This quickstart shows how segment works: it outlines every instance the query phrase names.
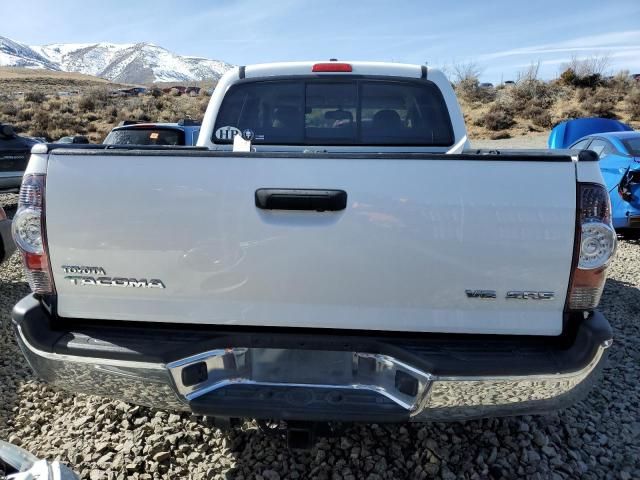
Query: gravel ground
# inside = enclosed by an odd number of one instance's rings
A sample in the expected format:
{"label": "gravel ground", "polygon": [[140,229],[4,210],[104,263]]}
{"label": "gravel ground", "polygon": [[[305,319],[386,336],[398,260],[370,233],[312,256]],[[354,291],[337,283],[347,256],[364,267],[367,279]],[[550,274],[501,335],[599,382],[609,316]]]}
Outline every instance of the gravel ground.
{"label": "gravel ground", "polygon": [[486,140],[470,139],[470,141],[472,148],[478,148],[529,149],[547,149],[547,142],[548,134],[539,134],[523,136],[519,136],[507,139],[495,140]]}
{"label": "gravel ground", "polygon": [[321,440],[311,451],[290,453],[280,439],[263,435],[252,422],[247,422],[237,431],[224,433],[211,426],[204,418],[145,408],[95,397],[58,392],[34,378],[19,351],[7,324],[13,304],[28,292],[17,256],[0,267],[0,315],[4,324],[0,332],[0,437],[21,445],[40,456],[63,461],[88,479],[223,478],[267,480],[315,478],[324,479],[420,479],[436,477],[449,479],[518,478],[545,479],[585,478],[640,479],[640,330],[640,242],[622,240],[606,286],[602,309],[614,326],[615,337],[601,389],[593,392],[582,402],[564,411],[548,416],[530,416],[446,424],[377,426],[355,426],[339,437]]}

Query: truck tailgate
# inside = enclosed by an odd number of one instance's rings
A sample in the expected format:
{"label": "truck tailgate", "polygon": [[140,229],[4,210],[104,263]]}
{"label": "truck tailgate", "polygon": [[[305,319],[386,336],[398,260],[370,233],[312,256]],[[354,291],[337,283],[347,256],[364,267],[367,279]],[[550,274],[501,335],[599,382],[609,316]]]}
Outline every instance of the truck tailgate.
{"label": "truck tailgate", "polygon": [[[49,156],[46,205],[48,243],[58,300],[58,312],[62,317],[207,324],[364,329],[399,331],[556,335],[562,331],[563,311],[571,268],[576,210],[575,167],[568,157],[509,157],[402,155],[391,156],[274,154],[237,155],[205,152],[157,153],[128,151],[98,152],[57,150]],[[346,209],[332,212],[257,209],[254,192],[263,188],[338,189],[347,192]],[[507,298],[510,291],[553,292],[554,299]],[[166,288],[145,288],[142,280],[159,279]],[[479,298],[478,290],[495,291],[495,298]],[[75,276],[102,281],[78,281]],[[66,267],[87,267],[77,272]]]}

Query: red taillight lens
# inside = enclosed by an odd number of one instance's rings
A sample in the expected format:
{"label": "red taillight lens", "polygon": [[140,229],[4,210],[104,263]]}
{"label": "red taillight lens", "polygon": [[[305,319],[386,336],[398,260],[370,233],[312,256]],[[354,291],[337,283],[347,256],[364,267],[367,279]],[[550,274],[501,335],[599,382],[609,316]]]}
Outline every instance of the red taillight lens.
{"label": "red taillight lens", "polygon": [[609,196],[603,185],[582,183],[578,184],[577,235],[575,247],[576,263],[572,276],[568,302],[569,310],[590,310],[598,306],[606,278],[605,271],[615,251],[616,243],[616,235],[611,222],[611,212]]}
{"label": "red taillight lens", "polygon": [[44,218],[45,214],[44,203],[45,175],[25,175],[20,191],[18,208],[13,219],[12,230],[14,240],[22,255],[29,284],[34,293],[45,294],[55,293],[49,259],[44,226]]}
{"label": "red taillight lens", "polygon": [[330,63],[322,63],[314,64],[312,68],[312,72],[352,72],[352,67],[350,64],[344,63],[328,62]]}

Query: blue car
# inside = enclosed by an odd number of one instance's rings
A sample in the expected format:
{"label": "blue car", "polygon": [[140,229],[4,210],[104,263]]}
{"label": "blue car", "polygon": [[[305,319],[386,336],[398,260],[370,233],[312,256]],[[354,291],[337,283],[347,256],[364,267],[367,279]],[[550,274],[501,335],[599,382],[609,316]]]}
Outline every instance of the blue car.
{"label": "blue car", "polygon": [[600,159],[599,163],[603,177],[609,192],[612,208],[612,219],[615,230],[623,231],[628,229],[635,234],[640,234],[640,131],[634,131],[628,126],[615,120],[601,119],[582,119],[565,122],[557,126],[552,133],[549,139],[549,148],[560,148],[587,149],[595,152]]}

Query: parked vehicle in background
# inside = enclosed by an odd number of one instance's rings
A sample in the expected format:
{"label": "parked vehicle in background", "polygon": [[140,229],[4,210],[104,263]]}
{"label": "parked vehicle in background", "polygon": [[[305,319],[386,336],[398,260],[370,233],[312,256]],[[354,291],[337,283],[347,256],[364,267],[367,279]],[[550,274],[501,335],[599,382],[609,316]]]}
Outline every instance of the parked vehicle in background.
{"label": "parked vehicle in background", "polygon": [[4,209],[0,206],[0,263],[1,263],[12,255],[15,250],[15,244],[12,235],[12,221],[8,218]]}
{"label": "parked vehicle in background", "polygon": [[19,189],[28,160],[32,146],[41,142],[36,139],[17,135],[9,124],[0,124],[0,191],[16,190]]}
{"label": "parked vehicle in background", "polygon": [[126,88],[114,90],[111,92],[111,96],[120,97],[125,97],[136,96],[147,93],[148,89],[145,87],[132,87],[130,88]]}
{"label": "parked vehicle in background", "polygon": [[87,137],[82,135],[71,135],[73,136],[68,136],[62,137],[54,143],[71,144],[88,144],[90,143]]}
{"label": "parked vehicle in background", "polygon": [[567,144],[573,149],[589,149],[598,155],[600,169],[609,194],[612,207],[612,220],[614,228],[624,233],[627,229],[640,234],[640,132],[633,131],[630,126],[616,120],[597,118],[588,118],[569,121],[559,125],[553,130],[549,140],[550,146],[560,148],[566,148]]}
{"label": "parked vehicle in background", "polygon": [[183,119],[176,123],[153,123],[133,121],[123,121],[109,133],[103,142],[106,145],[132,145],[185,146],[183,145],[192,146],[196,144],[200,130],[200,122],[188,119]]}
{"label": "parked vehicle in background", "polygon": [[484,83],[480,83],[479,86],[481,88],[490,89],[494,87],[495,86],[491,83],[487,82],[482,82]]}
{"label": "parked vehicle in background", "polygon": [[588,118],[582,118],[565,121],[560,123],[553,128],[548,138],[547,142],[549,149],[564,149],[568,148],[578,140],[588,135],[606,132],[617,132],[634,131],[630,126],[617,120],[604,118],[592,117]]}
{"label": "parked vehicle in background", "polygon": [[[185,410],[228,420],[237,417],[307,421],[418,422],[546,412],[567,406],[584,396],[598,378],[613,333],[597,307],[617,238],[611,226],[608,196],[593,151],[470,151],[463,117],[450,83],[443,73],[420,65],[329,61],[254,65],[232,69],[221,79],[207,109],[196,148],[97,145],[72,147],[42,145],[34,150],[25,179],[14,230],[34,293],[16,304],[12,317],[20,347],[41,378],[72,391],[110,396],[153,407]],[[304,423],[289,438],[311,437],[315,428]]]}

